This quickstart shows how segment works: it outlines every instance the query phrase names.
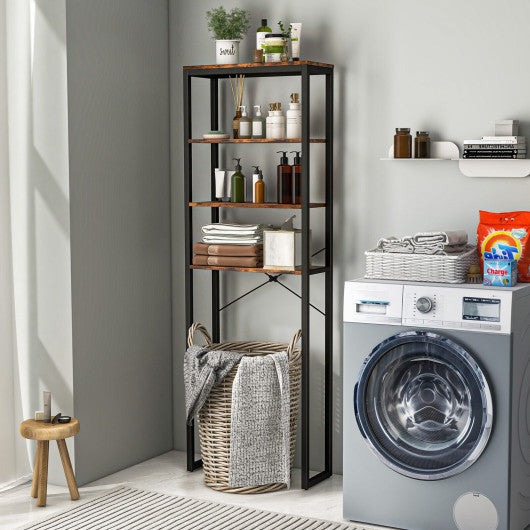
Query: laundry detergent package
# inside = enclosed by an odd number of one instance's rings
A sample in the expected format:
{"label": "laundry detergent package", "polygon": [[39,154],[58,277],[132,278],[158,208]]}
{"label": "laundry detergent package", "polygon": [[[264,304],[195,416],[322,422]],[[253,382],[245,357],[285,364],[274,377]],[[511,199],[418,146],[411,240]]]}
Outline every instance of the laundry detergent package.
{"label": "laundry detergent package", "polygon": [[517,261],[518,282],[530,282],[530,212],[525,211],[498,213],[480,211],[480,219],[477,231],[478,254],[482,257],[481,266],[484,260],[496,260],[500,259]]}
{"label": "laundry detergent package", "polygon": [[484,267],[483,284],[487,286],[511,287],[517,284],[517,260],[501,259],[484,259]]}

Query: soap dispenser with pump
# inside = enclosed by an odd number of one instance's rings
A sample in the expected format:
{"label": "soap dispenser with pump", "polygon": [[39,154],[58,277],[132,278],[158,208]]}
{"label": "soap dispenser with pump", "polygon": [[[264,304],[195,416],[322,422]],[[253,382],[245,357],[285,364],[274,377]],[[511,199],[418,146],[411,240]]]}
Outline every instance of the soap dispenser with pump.
{"label": "soap dispenser with pump", "polygon": [[301,182],[302,172],[300,151],[291,151],[291,153],[295,153],[294,161],[292,167],[292,176],[294,184],[294,197],[293,204],[302,204],[302,193]]}
{"label": "soap dispenser with pump", "polygon": [[277,202],[281,204],[293,204],[293,192],[292,187],[293,183],[292,178],[292,169],[288,162],[287,151],[278,151],[278,153],[282,153],[282,157],[280,159],[280,163],[277,167]]}
{"label": "soap dispenser with pump", "polygon": [[258,168],[258,180],[254,183],[253,192],[253,203],[265,203],[266,198],[265,193],[266,188],[263,178],[262,170]]}
{"label": "soap dispenser with pump", "polygon": [[255,113],[254,117],[252,121],[252,138],[260,139],[265,138],[265,119],[262,115],[261,110],[261,105],[254,105]]}
{"label": "soap dispenser with pump", "polygon": [[240,106],[241,112],[241,117],[239,121],[239,139],[250,139],[252,135],[252,120],[247,116],[246,106]]}
{"label": "soap dispenser with pump", "polygon": [[235,172],[232,176],[231,181],[231,202],[240,203],[245,203],[245,176],[241,173],[242,166],[241,168],[240,162],[241,158],[233,158],[233,160],[237,162],[235,166]]}

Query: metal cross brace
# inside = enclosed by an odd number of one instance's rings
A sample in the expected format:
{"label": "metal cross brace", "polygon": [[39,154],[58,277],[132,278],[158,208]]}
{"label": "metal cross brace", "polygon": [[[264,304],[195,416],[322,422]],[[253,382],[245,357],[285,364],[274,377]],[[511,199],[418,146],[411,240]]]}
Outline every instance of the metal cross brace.
{"label": "metal cross brace", "polygon": [[[267,281],[262,283],[233,300],[219,309],[219,311],[222,311],[238,301],[259,289],[264,286],[270,283],[274,282],[281,286],[294,295],[300,299],[302,299],[300,295],[279,281],[279,279],[283,274],[273,275],[268,273],[264,273],[268,277]],[[309,305],[318,312],[324,316],[325,316],[325,313],[311,303]]]}

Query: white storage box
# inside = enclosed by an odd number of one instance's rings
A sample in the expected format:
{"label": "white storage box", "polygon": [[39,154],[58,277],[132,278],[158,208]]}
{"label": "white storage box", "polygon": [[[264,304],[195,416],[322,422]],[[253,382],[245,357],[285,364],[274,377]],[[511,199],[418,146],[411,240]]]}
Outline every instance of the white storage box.
{"label": "white storage box", "polygon": [[[302,265],[302,230],[264,230],[263,235],[263,249],[264,255],[263,268],[267,269],[290,270],[294,270]],[[309,236],[311,239],[311,232]]]}
{"label": "white storage box", "polygon": [[499,120],[495,122],[495,136],[517,136],[518,134],[519,120]]}

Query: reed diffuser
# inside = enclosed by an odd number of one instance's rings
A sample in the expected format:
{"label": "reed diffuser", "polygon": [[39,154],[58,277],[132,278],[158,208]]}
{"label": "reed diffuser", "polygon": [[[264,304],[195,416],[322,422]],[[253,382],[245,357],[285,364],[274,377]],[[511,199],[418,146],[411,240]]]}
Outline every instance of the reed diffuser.
{"label": "reed diffuser", "polygon": [[233,97],[235,109],[235,115],[233,119],[233,138],[238,140],[239,136],[239,124],[241,116],[241,108],[243,97],[244,87],[244,83],[245,79],[243,74],[237,75],[233,78],[229,75],[229,79]]}

